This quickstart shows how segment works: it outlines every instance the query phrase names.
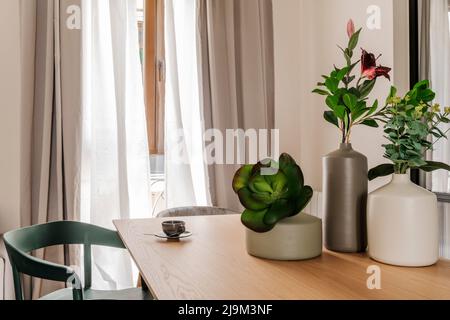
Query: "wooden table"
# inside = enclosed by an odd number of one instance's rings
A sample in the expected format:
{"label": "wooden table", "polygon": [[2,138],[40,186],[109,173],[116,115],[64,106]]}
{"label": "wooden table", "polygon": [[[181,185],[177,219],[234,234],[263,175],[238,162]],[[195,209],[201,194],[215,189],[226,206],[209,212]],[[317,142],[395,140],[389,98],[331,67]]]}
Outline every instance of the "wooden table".
{"label": "wooden table", "polygon": [[[293,262],[282,262],[263,260],[247,255],[245,247],[245,230],[236,214],[231,216],[197,217],[183,218],[187,223],[188,230],[194,233],[193,237],[179,242],[168,242],[144,234],[160,232],[162,219],[115,221],[115,226],[137,265],[145,281],[157,299],[213,299],[235,300],[322,299],[450,299],[450,261],[440,261],[436,266],[425,268],[402,268],[380,264],[370,259],[364,254],[342,254],[325,251],[321,257],[309,261]],[[381,267],[381,290],[368,290],[367,285],[368,277],[367,268],[372,265]]]}

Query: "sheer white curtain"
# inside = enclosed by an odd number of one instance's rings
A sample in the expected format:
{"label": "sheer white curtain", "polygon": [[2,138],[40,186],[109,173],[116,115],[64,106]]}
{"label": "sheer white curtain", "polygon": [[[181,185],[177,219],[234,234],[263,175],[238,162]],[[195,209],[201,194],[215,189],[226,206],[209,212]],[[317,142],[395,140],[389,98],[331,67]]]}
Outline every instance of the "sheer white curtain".
{"label": "sheer white curtain", "polygon": [[[450,42],[449,9],[449,4],[448,0],[429,0],[426,4],[429,8],[429,30],[424,31],[428,33],[424,35],[429,37],[429,59],[428,63],[429,71],[429,75],[434,91],[436,91],[436,102],[443,107],[450,106]],[[441,217],[440,225],[441,229],[441,244],[440,253],[443,258],[450,258],[450,204],[446,203],[440,203]],[[450,193],[450,175],[448,171],[440,170],[431,174],[431,185],[433,192]],[[433,160],[446,163],[450,163],[450,141],[443,139],[435,144],[435,148],[431,155]],[[450,127],[450,125],[444,124],[441,128],[445,133]]]}
{"label": "sheer white curtain", "polygon": [[[450,106],[450,43],[449,12],[449,4],[448,0],[432,0],[430,4],[430,73],[432,86],[436,94],[436,102],[443,106]],[[434,191],[445,193],[450,193],[450,173],[444,170],[440,170],[433,173],[432,178],[432,187]],[[433,153],[433,160],[446,163],[450,163],[450,140],[441,139],[435,146]],[[441,126],[444,132],[450,128],[449,124]]]}
{"label": "sheer white curtain", "polygon": [[[141,66],[139,57],[136,6],[136,0],[83,0],[82,6],[83,22],[82,30],[83,48],[82,56],[83,110],[82,154],[81,217],[82,221],[114,229],[112,222],[115,219],[148,217],[151,215],[150,180],[149,160]],[[132,262],[125,250],[93,248],[93,286],[99,289],[118,289],[135,285],[132,273]]]}
{"label": "sheer white curtain", "polygon": [[204,147],[203,140],[204,124],[202,111],[200,107],[198,61],[196,45],[196,0],[165,0],[166,55],[166,134],[166,201],[169,208],[184,206],[207,205],[211,203],[207,178],[207,170],[204,159]]}

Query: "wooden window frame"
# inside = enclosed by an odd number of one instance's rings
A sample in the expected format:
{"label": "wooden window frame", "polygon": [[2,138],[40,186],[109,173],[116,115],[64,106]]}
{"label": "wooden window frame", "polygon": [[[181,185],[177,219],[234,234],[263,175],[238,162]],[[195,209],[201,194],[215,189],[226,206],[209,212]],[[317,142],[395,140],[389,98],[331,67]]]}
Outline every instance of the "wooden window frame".
{"label": "wooden window frame", "polygon": [[145,0],[144,7],[144,64],[143,68],[144,78],[144,89],[148,135],[149,147],[150,154],[155,155],[164,155],[164,103],[165,73],[164,25],[164,0]]}

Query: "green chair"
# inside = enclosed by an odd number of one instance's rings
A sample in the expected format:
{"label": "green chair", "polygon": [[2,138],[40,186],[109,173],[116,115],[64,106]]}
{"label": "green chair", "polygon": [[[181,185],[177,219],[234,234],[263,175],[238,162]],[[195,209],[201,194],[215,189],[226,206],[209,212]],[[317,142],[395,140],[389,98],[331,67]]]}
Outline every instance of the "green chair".
{"label": "green chair", "polygon": [[[42,298],[44,300],[152,300],[153,298],[148,290],[137,288],[115,291],[99,291],[91,289],[92,277],[91,250],[93,246],[102,246],[126,249],[117,232],[84,223],[68,221],[59,221],[25,228],[9,232],[4,235],[4,241],[11,263],[13,274],[16,300],[24,300],[21,277],[22,273],[33,277],[72,284],[73,288],[59,290]],[[84,262],[85,282],[84,289],[77,274],[71,268],[42,260],[32,256],[29,252],[56,245],[84,245]]]}

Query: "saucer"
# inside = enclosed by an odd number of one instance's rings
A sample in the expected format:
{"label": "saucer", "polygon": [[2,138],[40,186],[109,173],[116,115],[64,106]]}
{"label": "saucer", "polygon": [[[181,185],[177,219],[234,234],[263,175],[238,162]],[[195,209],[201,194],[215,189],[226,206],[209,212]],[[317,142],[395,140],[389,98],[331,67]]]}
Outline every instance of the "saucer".
{"label": "saucer", "polygon": [[171,236],[173,237],[168,236],[164,233],[163,232],[155,234],[151,234],[151,235],[161,239],[173,240],[177,240],[187,238],[192,236],[192,233],[188,231],[186,231],[186,232],[178,236]]}

